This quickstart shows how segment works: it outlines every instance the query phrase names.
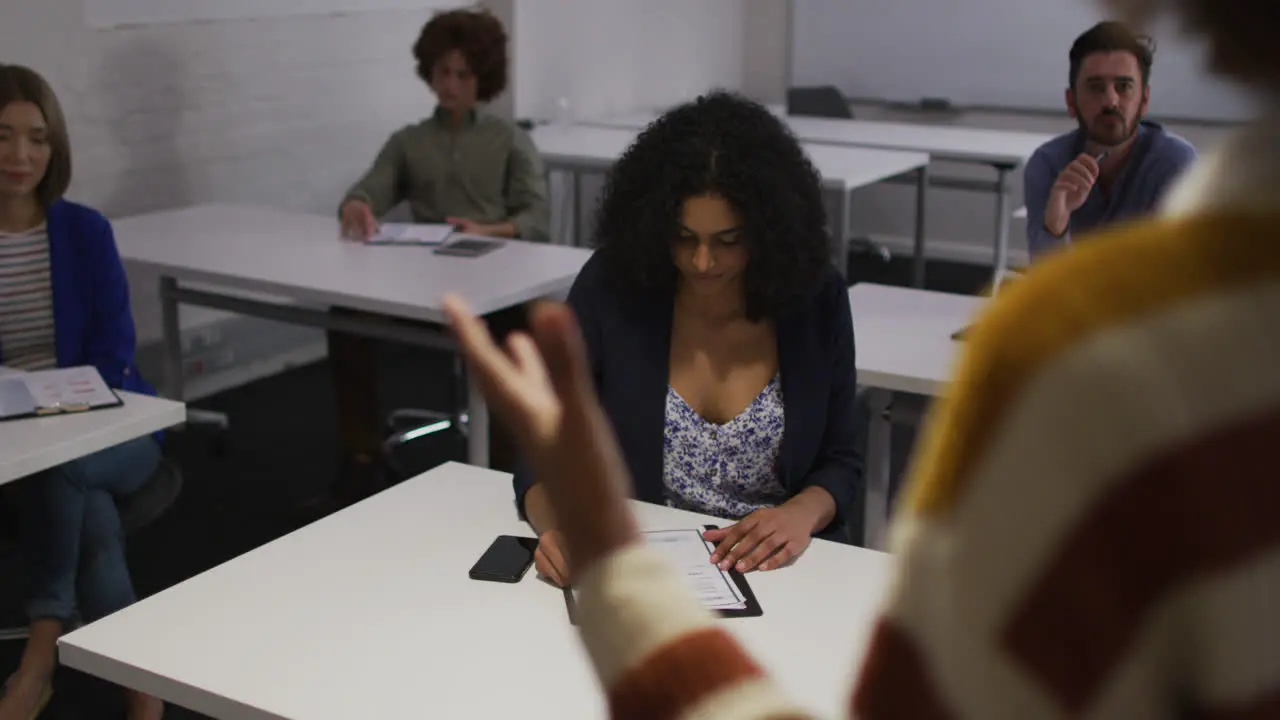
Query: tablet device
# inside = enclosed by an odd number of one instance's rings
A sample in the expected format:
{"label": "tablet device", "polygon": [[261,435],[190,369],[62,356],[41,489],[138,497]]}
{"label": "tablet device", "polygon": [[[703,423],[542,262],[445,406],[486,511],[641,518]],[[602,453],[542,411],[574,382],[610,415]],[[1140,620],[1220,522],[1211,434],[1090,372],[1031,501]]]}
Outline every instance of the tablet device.
{"label": "tablet device", "polygon": [[502,246],[504,241],[495,239],[470,236],[462,236],[451,240],[432,251],[436,254],[463,257],[478,257],[493,251]]}

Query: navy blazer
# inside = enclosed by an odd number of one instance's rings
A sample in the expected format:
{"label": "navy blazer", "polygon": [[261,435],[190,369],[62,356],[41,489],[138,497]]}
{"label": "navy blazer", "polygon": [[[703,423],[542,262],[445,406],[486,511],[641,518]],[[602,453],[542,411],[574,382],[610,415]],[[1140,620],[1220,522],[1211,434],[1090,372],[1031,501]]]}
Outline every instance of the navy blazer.
{"label": "navy blazer", "polygon": [[[856,540],[862,536],[863,461],[860,440],[862,417],[856,410],[856,375],[854,338],[847,286],[834,267],[829,267],[820,288],[777,320],[778,356],[785,420],[780,456],[780,480],[790,498],[811,485],[825,489],[835,500],[836,518],[823,534],[849,524]],[[674,296],[649,303],[634,302],[620,303],[609,281],[604,256],[597,252],[584,266],[570,291],[568,302],[577,316],[590,358],[595,385],[605,411],[612,422],[634,482],[635,498],[657,504],[665,503],[663,480],[665,414]],[[524,468],[517,471],[513,480],[517,504],[523,517],[524,496],[534,480]]]}

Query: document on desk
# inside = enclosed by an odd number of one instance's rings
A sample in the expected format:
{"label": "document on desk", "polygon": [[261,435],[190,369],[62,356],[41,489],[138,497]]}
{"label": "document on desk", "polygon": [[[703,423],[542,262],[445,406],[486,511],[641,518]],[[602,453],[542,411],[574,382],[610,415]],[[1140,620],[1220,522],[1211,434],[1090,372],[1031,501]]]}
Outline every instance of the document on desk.
{"label": "document on desk", "polygon": [[368,240],[368,244],[395,245],[417,245],[434,247],[441,246],[455,231],[454,225],[439,223],[384,223],[379,227],[379,232]]}
{"label": "document on desk", "polygon": [[96,368],[91,365],[41,371],[4,373],[0,375],[0,419],[11,419],[30,416],[83,411],[121,405],[122,401],[107,385]]}
{"label": "document on desk", "polygon": [[720,610],[742,609],[746,607],[746,599],[728,573],[720,569],[709,560],[715,547],[703,538],[701,530],[697,529],[653,531],[643,533],[646,544],[660,552],[681,575],[705,608]]}
{"label": "document on desk", "polygon": [[[642,533],[644,542],[663,556],[667,562],[683,579],[705,609],[729,617],[752,617],[761,615],[761,610],[753,595],[735,580],[735,575],[721,570],[709,560],[715,546],[702,538],[702,529],[682,529],[678,530],[649,531]],[[566,588],[564,592],[566,604],[571,622],[577,625],[578,590]]]}

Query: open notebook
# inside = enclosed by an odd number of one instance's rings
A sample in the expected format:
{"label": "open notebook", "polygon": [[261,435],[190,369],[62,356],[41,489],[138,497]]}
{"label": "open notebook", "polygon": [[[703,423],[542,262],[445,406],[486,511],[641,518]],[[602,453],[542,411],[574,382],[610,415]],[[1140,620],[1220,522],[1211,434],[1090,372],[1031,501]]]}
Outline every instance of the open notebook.
{"label": "open notebook", "polygon": [[122,400],[105,382],[96,368],[92,366],[73,367],[29,372],[14,371],[8,367],[0,371],[0,420],[85,411],[122,405]]}

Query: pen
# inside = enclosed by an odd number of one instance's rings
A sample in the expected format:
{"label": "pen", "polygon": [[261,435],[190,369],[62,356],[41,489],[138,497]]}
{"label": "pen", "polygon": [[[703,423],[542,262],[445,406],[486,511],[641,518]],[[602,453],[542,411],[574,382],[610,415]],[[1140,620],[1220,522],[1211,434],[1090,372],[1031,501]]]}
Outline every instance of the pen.
{"label": "pen", "polygon": [[1103,151],[1093,157],[1097,163],[1101,163],[1104,159],[1110,155],[1110,151]]}

